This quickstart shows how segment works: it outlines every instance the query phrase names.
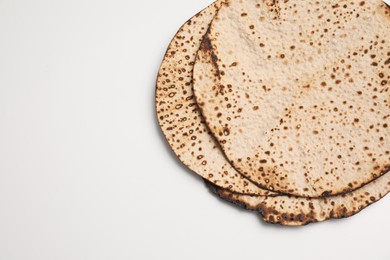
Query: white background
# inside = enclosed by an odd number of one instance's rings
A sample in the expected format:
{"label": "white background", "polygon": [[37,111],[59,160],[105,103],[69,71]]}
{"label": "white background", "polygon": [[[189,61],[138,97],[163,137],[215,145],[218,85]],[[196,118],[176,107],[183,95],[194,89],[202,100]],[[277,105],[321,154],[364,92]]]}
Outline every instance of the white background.
{"label": "white background", "polygon": [[296,228],[286,228],[264,224],[256,215],[236,208],[212,196],[201,181],[182,166],[171,152],[159,130],[154,111],[154,92],[156,75],[167,46],[180,25],[212,0],[155,0],[151,1],[119,0],[35,0],[0,0],[0,260],[123,259],[231,259],[368,260],[390,260],[390,195],[353,218]]}

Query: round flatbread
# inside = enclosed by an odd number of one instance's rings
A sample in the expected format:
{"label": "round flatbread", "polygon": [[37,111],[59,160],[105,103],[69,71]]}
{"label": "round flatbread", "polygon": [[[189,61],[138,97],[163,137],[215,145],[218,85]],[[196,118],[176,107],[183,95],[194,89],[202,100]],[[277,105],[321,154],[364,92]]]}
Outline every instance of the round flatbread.
{"label": "round flatbread", "polygon": [[265,222],[275,224],[279,224],[287,226],[302,226],[310,223],[321,222],[332,219],[337,219],[350,217],[358,213],[367,207],[378,201],[390,192],[390,174],[387,174],[361,188],[347,194],[317,199],[303,198],[287,196],[275,196],[271,197],[263,196],[257,196],[239,195],[217,187],[206,182],[210,189],[220,197],[234,204],[259,213]]}
{"label": "round flatbread", "polygon": [[238,193],[263,195],[270,194],[269,191],[261,189],[246,179],[233,168],[225,158],[217,143],[209,132],[208,128],[205,124],[195,100],[192,88],[192,72],[196,54],[202,40],[211,21],[220,5],[220,2],[216,2],[205,9],[196,15],[183,25],[170,44],[159,71],[156,87],[156,108],[158,120],[162,130],[171,148],[178,157],[186,166],[199,175],[218,186],[225,188]]}
{"label": "round flatbread", "polygon": [[[376,181],[369,184],[365,187],[350,194],[338,197],[334,197],[327,199],[312,199],[312,200],[294,197],[280,196],[274,198],[270,196],[256,196],[240,195],[218,187],[213,184],[213,189],[221,196],[231,201],[244,205],[249,209],[259,211],[263,214],[266,221],[273,223],[280,223],[286,225],[302,225],[311,222],[322,221],[331,218],[345,217],[355,214],[368,205],[376,201],[388,192],[390,181],[383,176]],[[192,57],[196,50],[202,36],[197,34],[197,32],[204,34],[206,29],[202,27],[199,31],[194,30],[194,17],[192,21],[187,22],[175,37],[179,38],[171,42],[170,50],[178,52],[176,58],[178,64],[182,64],[187,54]],[[181,37],[181,31],[187,31],[196,34],[190,37],[193,41],[180,41]],[[166,57],[161,68],[167,68],[165,73],[181,71],[174,66],[165,64]],[[177,78],[173,75],[165,75],[165,82],[171,81]],[[203,120],[198,121],[194,121],[190,124],[198,125],[197,127],[202,128]],[[186,127],[183,128],[175,134],[186,136]],[[168,91],[163,88],[157,89],[156,96],[158,97],[159,93]],[[191,71],[193,64],[191,60],[186,67]],[[178,84],[182,87],[175,90],[192,91],[191,89],[184,89],[183,85]],[[213,154],[217,148],[213,148],[210,154]],[[156,102],[157,109],[162,105]],[[159,99],[163,105],[166,101]],[[186,49],[186,52],[182,52],[181,49]],[[205,15],[206,9],[201,16]],[[212,172],[216,169],[209,169]],[[188,160],[186,164],[192,161]],[[157,83],[162,84],[162,81]],[[159,96],[164,98],[164,95]],[[162,118],[159,118],[161,123]],[[195,114],[200,117],[201,115]]]}
{"label": "round flatbread", "polygon": [[351,0],[347,1],[326,0],[322,1],[296,0],[285,1],[231,0],[220,8],[199,51],[194,70],[194,89],[197,102],[208,125],[229,160],[236,169],[261,187],[273,191],[304,197],[318,197],[334,195],[352,191],[388,172],[390,168],[390,91],[390,8],[380,0],[364,1]]}

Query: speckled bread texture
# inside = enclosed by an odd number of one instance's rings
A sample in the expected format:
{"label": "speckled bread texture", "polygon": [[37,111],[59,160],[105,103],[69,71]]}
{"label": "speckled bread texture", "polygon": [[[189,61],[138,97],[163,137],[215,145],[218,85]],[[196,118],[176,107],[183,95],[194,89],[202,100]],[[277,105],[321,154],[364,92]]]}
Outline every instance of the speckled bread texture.
{"label": "speckled bread texture", "polygon": [[[263,215],[265,220],[272,223],[279,223],[285,225],[303,225],[312,222],[322,221],[331,218],[335,218],[351,216],[372,203],[376,201],[387,193],[389,189],[390,181],[388,177],[383,176],[376,181],[350,194],[337,197],[332,197],[328,199],[307,199],[292,197],[273,195],[278,197],[264,196],[255,196],[241,195],[233,193],[226,189],[222,189],[215,185],[212,185],[213,190],[222,197],[230,201],[243,206],[251,210],[257,210]],[[191,83],[186,83],[190,76],[185,73],[192,70],[194,54],[199,46],[201,37],[205,32],[208,25],[206,15],[211,21],[212,13],[216,11],[210,7],[186,23],[178,33],[172,42],[160,70],[156,95],[157,100],[156,104],[160,123],[164,132],[170,144],[179,157],[184,149],[175,150],[176,145],[175,136],[187,136],[189,126],[181,125],[175,132],[171,133],[164,129],[175,125],[169,121],[163,122],[165,115],[164,110],[169,111],[168,116],[180,121],[180,117],[173,113],[171,106],[175,107],[177,103],[173,103],[170,95],[175,96],[180,92],[186,92],[183,96],[181,100],[184,106],[194,107],[193,102],[185,102],[182,100],[187,100],[187,94],[191,95]],[[197,135],[203,135],[202,140],[207,140],[207,131],[202,120],[191,120],[201,118],[198,110],[194,109],[190,109],[186,114],[194,115],[194,117],[188,117],[184,122],[190,119],[190,124],[193,129],[204,129],[203,133]],[[185,160],[181,159],[186,165],[193,165],[192,169],[197,167],[196,160],[184,156]],[[214,156],[215,151],[219,158],[220,153],[216,145],[215,144],[208,154]],[[195,146],[204,150],[203,143]],[[208,168],[211,173],[219,169]],[[191,141],[186,137],[184,144]],[[180,141],[177,147],[180,147],[182,143]],[[179,63],[184,67],[177,67]],[[183,77],[183,80],[179,80],[178,77]],[[185,82],[179,83],[172,84],[172,82]]]}
{"label": "speckled bread texture", "polygon": [[156,90],[156,109],[159,123],[164,134],[169,144],[174,152],[183,163],[194,172],[218,186],[225,188],[238,193],[264,195],[272,193],[266,190],[261,189],[246,179],[233,168],[225,158],[217,143],[210,133],[202,117],[195,100],[192,88],[192,72],[196,54],[205,33],[221,2],[216,2],[199,13],[183,25],[170,44],[159,71],[158,76]]}
{"label": "speckled bread texture", "polygon": [[361,188],[347,194],[318,199],[303,198],[280,195],[272,197],[266,196],[258,196],[238,195],[226,190],[214,186],[206,182],[211,190],[223,199],[249,210],[255,211],[259,213],[265,222],[275,224],[279,224],[287,226],[299,226],[306,225],[310,223],[321,222],[332,219],[337,219],[350,217],[358,213],[367,207],[378,201],[390,192],[390,174],[385,174],[374,181],[366,185]]}
{"label": "speckled bread texture", "polygon": [[287,1],[232,0],[223,5],[210,26],[209,32],[200,49],[194,68],[194,89],[197,102],[208,125],[229,160],[238,171],[265,189],[302,197],[318,197],[334,195],[352,191],[388,172],[390,152],[389,128],[390,122],[389,96],[390,68],[390,9],[381,0],[363,1],[325,1],[291,0]]}

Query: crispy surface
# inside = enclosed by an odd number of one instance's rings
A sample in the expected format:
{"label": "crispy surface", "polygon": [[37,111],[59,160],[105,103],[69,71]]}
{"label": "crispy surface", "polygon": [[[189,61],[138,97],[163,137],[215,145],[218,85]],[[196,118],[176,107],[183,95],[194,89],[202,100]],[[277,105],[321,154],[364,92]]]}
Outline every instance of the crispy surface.
{"label": "crispy surface", "polygon": [[194,89],[196,98],[208,125],[229,160],[238,171],[260,186],[268,190],[306,197],[319,197],[339,194],[352,191],[388,172],[390,168],[390,92],[390,10],[381,0],[365,1],[343,1],[327,0],[323,1],[295,0],[286,1],[232,0],[223,5],[211,25],[210,30],[201,47],[194,67]]}

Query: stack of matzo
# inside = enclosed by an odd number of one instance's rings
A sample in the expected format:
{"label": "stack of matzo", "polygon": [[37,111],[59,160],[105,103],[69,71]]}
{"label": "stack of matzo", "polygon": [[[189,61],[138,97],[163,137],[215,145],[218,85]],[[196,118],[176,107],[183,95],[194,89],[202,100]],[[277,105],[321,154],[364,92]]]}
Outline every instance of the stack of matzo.
{"label": "stack of matzo", "polygon": [[156,108],[161,129],[174,152],[187,167],[205,179],[208,186],[220,197],[259,213],[266,222],[288,225],[298,225],[351,216],[384,197],[390,190],[390,141],[390,8],[380,0],[361,1],[257,0],[228,0],[216,2],[185,23],[171,42],[159,71],[156,94]]}

